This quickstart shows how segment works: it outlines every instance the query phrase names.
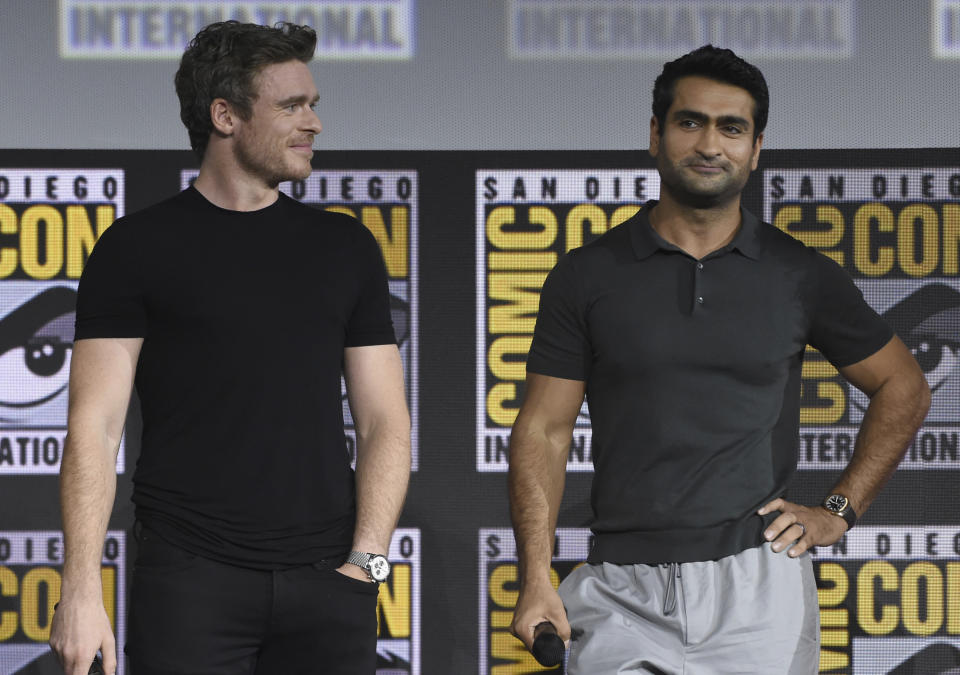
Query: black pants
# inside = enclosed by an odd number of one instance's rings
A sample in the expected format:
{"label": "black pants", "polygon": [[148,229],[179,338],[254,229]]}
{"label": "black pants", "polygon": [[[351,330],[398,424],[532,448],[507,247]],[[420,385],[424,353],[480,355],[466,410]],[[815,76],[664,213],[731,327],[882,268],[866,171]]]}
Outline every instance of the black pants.
{"label": "black pants", "polygon": [[139,536],[139,550],[133,573],[126,651],[133,675],[318,675],[374,675],[376,666],[376,611],[377,585],[341,575],[330,562],[277,571],[255,570],[223,564],[194,555],[168,543],[146,528]]}

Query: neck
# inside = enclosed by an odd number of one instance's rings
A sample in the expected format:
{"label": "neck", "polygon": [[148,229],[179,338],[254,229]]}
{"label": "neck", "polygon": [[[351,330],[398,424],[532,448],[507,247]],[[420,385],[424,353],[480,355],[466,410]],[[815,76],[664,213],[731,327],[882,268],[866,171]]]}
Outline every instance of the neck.
{"label": "neck", "polygon": [[210,202],[221,208],[237,211],[255,211],[271,205],[278,199],[279,189],[276,185],[270,186],[260,178],[242,170],[231,156],[223,157],[223,149],[208,147],[200,168],[194,187]]}
{"label": "neck", "polygon": [[741,224],[740,201],[739,194],[731,201],[713,206],[700,208],[680,203],[661,186],[660,200],[650,213],[649,218],[652,227],[663,239],[698,259],[729,244],[739,230]]}

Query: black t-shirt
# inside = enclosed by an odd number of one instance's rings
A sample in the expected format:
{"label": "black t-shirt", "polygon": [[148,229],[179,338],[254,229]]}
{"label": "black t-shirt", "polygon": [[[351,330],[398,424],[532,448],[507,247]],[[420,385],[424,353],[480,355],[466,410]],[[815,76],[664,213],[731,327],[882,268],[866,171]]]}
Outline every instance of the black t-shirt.
{"label": "black t-shirt", "polygon": [[206,557],[256,568],[276,568],[304,564],[345,553],[351,544],[355,518],[354,480],[344,439],[340,381],[344,347],[394,343],[386,275],[378,245],[370,232],[353,218],[308,207],[282,194],[274,204],[253,212],[228,211],[210,203],[192,187],[173,198],[116,221],[99,239],[83,272],[78,291],[76,339],[111,337],[144,337],[134,382],[141,402],[143,422],[142,448],[133,479],[137,518],[171,542]]}
{"label": "black t-shirt", "polygon": [[800,371],[805,345],[812,345],[837,367],[853,364],[874,353],[891,339],[893,332],[865,302],[852,280],[834,262],[743,210],[742,227],[730,244],[698,261],[658,236],[647,219],[654,201],[631,219],[561,259],[544,284],[534,338],[527,363],[530,372],[586,382],[595,472],[592,495],[596,541],[589,560],[619,563],[659,563],[717,559],[759,544],[764,522],[755,512],[761,505],[783,493],[796,468],[799,415]]}

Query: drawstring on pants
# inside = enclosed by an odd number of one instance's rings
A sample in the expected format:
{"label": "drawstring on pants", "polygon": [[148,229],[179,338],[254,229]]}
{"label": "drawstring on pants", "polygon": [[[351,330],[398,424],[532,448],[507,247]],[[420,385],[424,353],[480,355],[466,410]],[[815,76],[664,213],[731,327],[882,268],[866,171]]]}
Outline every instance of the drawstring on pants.
{"label": "drawstring on pants", "polygon": [[669,571],[663,606],[663,612],[664,616],[668,616],[674,613],[677,603],[675,585],[675,579],[679,579],[681,575],[679,563],[674,562],[663,564],[663,566],[668,567]]}

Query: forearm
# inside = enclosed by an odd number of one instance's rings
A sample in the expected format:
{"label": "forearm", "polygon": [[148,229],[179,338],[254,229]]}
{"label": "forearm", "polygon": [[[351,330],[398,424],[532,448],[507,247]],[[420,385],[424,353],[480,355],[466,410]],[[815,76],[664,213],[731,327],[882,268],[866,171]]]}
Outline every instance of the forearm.
{"label": "forearm", "polygon": [[573,430],[585,393],[584,381],[557,378],[528,372],[524,400],[511,433],[508,481],[511,518],[517,547],[520,591],[511,626],[511,631],[529,647],[533,644],[535,627],[546,620],[554,625],[562,639],[569,639],[570,631],[563,605],[551,582],[550,570],[555,531],[566,477],[566,465]]}
{"label": "forearm", "polygon": [[365,437],[358,433],[357,446],[356,483],[357,516],[353,544],[353,549],[362,552],[386,554],[405,499],[411,466],[410,432],[409,417],[402,417],[373,430]]}
{"label": "forearm", "polygon": [[64,536],[64,568],[61,594],[64,599],[75,597],[86,600],[99,599],[101,595],[100,570],[104,540],[115,497],[116,483],[116,453],[120,442],[72,431],[68,435],[61,468],[60,481],[61,510]]}
{"label": "forearm", "polygon": [[862,516],[895,471],[909,445],[923,421],[929,407],[930,393],[923,376],[898,380],[890,380],[872,396],[860,428],[851,460],[834,487],[833,492],[847,497],[858,516]]}
{"label": "forearm", "polygon": [[508,480],[511,518],[517,545],[521,584],[548,580],[556,524],[564,487],[569,438],[564,435],[563,440],[527,429],[522,422],[515,427],[511,438]]}

